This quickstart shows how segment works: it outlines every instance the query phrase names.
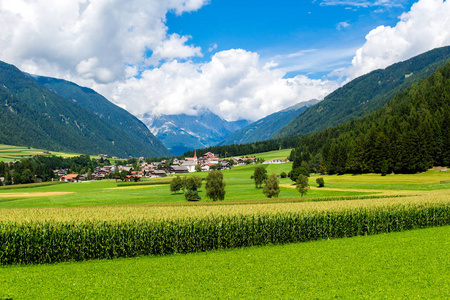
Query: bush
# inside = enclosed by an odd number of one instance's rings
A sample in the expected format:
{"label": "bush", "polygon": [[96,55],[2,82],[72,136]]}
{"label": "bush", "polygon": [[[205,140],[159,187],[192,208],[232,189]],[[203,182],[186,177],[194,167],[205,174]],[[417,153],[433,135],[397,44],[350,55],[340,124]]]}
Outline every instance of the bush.
{"label": "bush", "polygon": [[318,184],[318,187],[324,187],[324,179],[321,177],[316,179],[316,183]]}
{"label": "bush", "polygon": [[292,181],[296,182],[299,177],[299,175],[303,175],[307,177],[311,176],[310,175],[308,171],[305,168],[301,167],[297,167],[289,172],[288,176]]}
{"label": "bush", "polygon": [[288,175],[284,172],[281,172],[280,175],[281,178],[286,178],[287,176]]}

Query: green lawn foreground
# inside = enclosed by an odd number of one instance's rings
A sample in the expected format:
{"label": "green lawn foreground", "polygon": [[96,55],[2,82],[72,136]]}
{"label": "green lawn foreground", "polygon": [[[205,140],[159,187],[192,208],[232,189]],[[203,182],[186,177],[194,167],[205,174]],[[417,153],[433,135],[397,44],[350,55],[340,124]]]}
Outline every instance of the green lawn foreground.
{"label": "green lawn foreground", "polygon": [[377,235],[283,245],[245,248],[181,255],[81,262],[46,265],[0,267],[0,299],[78,299],[82,298],[97,299],[125,298],[204,299],[229,299],[233,298],[274,299],[336,298],[399,299],[425,298],[430,299],[449,299],[450,293],[450,226],[440,227]]}

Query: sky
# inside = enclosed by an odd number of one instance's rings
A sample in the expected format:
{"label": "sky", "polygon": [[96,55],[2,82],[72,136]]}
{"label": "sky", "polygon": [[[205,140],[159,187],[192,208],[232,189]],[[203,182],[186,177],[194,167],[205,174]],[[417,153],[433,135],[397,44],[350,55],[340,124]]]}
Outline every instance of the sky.
{"label": "sky", "polygon": [[160,0],[64,0],[0,0],[0,60],[14,65],[28,73],[66,79],[94,89],[109,100],[141,118],[148,115],[185,113],[195,115],[207,108],[228,121],[243,119],[253,121],[295,104],[313,99],[321,99],[350,80],[379,68],[383,68],[437,47],[450,45],[450,2],[441,0],[378,0],[374,1],[358,0]]}

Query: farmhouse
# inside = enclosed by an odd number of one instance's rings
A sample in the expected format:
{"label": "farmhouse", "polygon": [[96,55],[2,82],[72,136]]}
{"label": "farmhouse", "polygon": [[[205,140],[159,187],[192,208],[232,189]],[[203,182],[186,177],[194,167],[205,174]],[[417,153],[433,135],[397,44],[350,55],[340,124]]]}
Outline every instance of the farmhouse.
{"label": "farmhouse", "polygon": [[70,182],[78,182],[79,180],[79,175],[77,174],[67,174],[69,175],[61,176],[59,180],[59,181]]}
{"label": "farmhouse", "polygon": [[178,174],[189,173],[189,169],[187,167],[179,166],[170,166],[168,170],[170,172],[168,173],[174,174]]}

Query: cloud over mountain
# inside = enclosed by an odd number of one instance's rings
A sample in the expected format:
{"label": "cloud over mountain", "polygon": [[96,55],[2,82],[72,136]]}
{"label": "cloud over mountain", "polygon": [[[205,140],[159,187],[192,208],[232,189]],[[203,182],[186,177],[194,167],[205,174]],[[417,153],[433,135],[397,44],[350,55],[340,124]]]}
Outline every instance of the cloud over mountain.
{"label": "cloud over mountain", "polygon": [[386,26],[379,26],[368,33],[365,44],[357,50],[356,54],[352,61],[352,66],[346,71],[350,80],[378,68],[384,68],[394,63],[408,59],[414,56],[432,49],[438,47],[450,45],[450,2],[441,0],[420,0],[412,6],[410,11],[401,15],[400,20],[394,27]]}

